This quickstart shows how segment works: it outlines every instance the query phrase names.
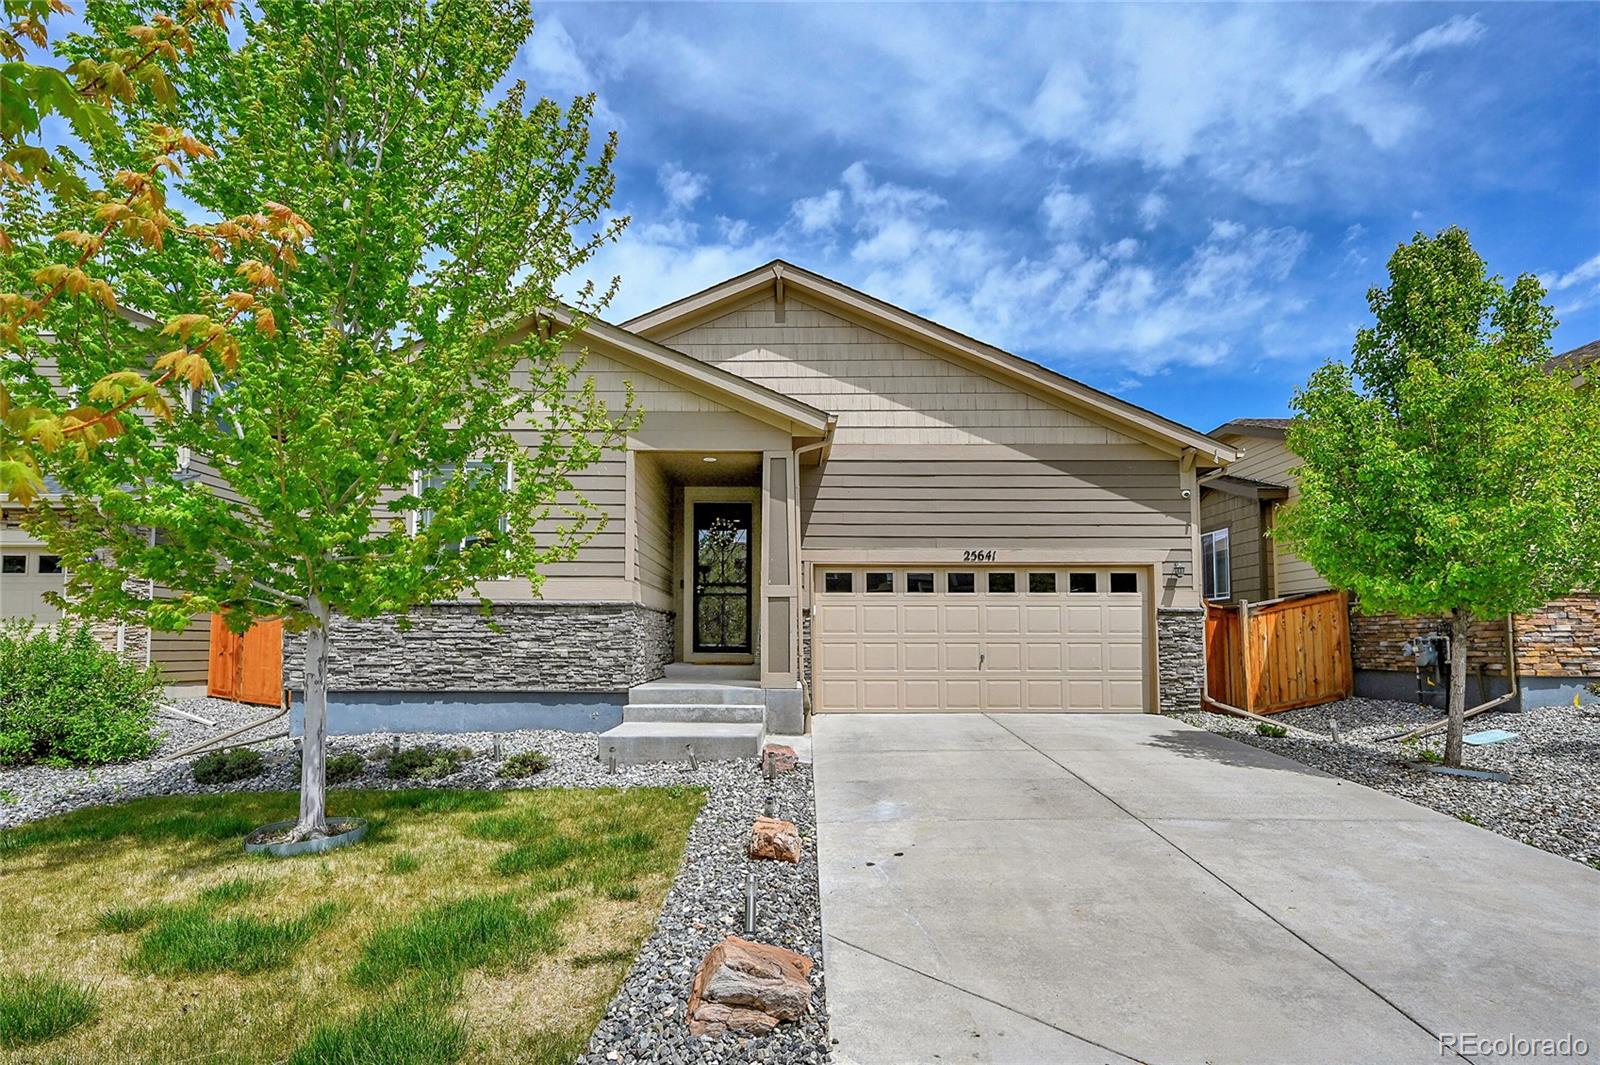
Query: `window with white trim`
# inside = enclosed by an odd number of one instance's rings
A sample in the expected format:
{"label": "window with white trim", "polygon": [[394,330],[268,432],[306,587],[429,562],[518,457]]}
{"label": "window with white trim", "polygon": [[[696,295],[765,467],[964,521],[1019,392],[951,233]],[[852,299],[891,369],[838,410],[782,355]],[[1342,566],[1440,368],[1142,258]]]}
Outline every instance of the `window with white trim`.
{"label": "window with white trim", "polygon": [[1223,528],[1201,535],[1201,566],[1204,597],[1208,600],[1228,600],[1231,596],[1231,563],[1228,528]]}
{"label": "window with white trim", "polygon": [[[419,495],[426,490],[441,488],[454,477],[455,466],[443,465],[430,474],[415,474],[413,480],[415,493]],[[470,476],[476,477],[492,471],[500,474],[504,488],[510,489],[510,466],[484,460],[470,460],[464,466]],[[434,518],[434,510],[422,508],[412,512],[412,534],[416,535],[429,526]],[[472,535],[462,539],[457,545],[458,550],[479,541],[483,537]],[[497,527],[502,533],[508,530],[508,520],[503,514],[498,521]]]}

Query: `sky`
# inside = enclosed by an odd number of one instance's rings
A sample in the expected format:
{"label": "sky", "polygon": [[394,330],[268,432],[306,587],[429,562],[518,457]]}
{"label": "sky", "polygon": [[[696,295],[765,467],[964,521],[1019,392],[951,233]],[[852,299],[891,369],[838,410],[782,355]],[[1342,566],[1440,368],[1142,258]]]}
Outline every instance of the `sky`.
{"label": "sky", "polygon": [[1204,431],[1234,417],[1286,415],[1293,390],[1323,361],[1346,358],[1393,247],[1417,233],[1463,225],[1496,274],[1538,274],[1561,321],[1552,346],[1559,352],[1600,337],[1600,4],[931,6],[881,5],[559,4],[535,5],[536,29],[512,70],[536,92],[560,98],[596,92],[598,123],[620,133],[616,211],[633,219],[624,236],[585,268],[585,277],[622,280],[607,317],[616,322],[777,258],[787,259]]}

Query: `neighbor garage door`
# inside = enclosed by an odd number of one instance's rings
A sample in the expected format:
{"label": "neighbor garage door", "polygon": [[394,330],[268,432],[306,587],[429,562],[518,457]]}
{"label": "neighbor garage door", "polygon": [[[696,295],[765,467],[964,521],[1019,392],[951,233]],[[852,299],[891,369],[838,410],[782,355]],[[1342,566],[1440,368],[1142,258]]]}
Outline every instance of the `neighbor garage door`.
{"label": "neighbor garage door", "polygon": [[818,566],[814,568],[813,679],[817,711],[915,712],[942,711],[1141,711],[1147,710],[1148,570],[1128,568],[963,568]]}

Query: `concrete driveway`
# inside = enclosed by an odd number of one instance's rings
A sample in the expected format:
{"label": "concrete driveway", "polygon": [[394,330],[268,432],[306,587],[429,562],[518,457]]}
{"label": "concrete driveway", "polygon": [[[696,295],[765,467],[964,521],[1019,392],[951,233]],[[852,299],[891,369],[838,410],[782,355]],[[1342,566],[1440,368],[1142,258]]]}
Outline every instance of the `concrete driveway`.
{"label": "concrete driveway", "polygon": [[1132,715],[821,715],[813,725],[828,1000],[837,1060],[847,1063],[1046,1062],[1366,1063],[1562,1059],[1557,1054],[1441,1051],[1440,1035],[1497,1039],[1582,1038],[1590,1061],[1600,1061],[1600,873],[1399,799],[1170,719]]}

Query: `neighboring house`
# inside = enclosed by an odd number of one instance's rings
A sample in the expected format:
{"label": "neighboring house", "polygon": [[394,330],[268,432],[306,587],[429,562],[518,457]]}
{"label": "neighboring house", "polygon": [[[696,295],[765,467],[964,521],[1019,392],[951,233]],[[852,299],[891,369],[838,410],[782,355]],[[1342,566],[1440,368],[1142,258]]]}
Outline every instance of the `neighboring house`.
{"label": "neighboring house", "polygon": [[[630,381],[646,414],[627,446],[580,475],[578,487],[605,510],[609,523],[572,561],[553,566],[538,599],[522,579],[484,585],[496,606],[493,630],[470,599],[417,609],[404,630],[392,620],[334,621],[330,727],[612,727],[682,739],[663,722],[750,720],[671,706],[687,701],[747,706],[774,731],[798,731],[807,694],[815,711],[1155,711],[1194,708],[1199,694],[1202,620],[1196,566],[1200,475],[1235,458],[1230,446],[950,329],[785,262],[773,262],[618,326],[591,321],[579,341],[600,393],[616,402]],[[285,637],[287,683],[301,684],[303,638]]]}
{"label": "neighboring house", "polygon": [[60,594],[63,589],[63,574],[59,557],[21,528],[17,507],[0,504],[0,620],[24,619],[48,624],[60,618],[60,610],[45,600],[46,593]]}
{"label": "neighboring house", "polygon": [[[1290,419],[1238,418],[1217,427],[1209,435],[1242,453],[1237,462],[1201,478],[1201,566],[1204,598],[1215,602],[1258,601],[1327,589],[1327,585],[1312,567],[1270,536],[1279,508],[1291,504],[1299,492],[1293,469],[1299,461],[1284,442]],[[1600,594],[1571,595],[1514,620],[1517,673],[1526,706],[1568,703],[1586,687],[1600,680]],[[1417,635],[1444,629],[1442,620],[1361,614],[1357,609],[1351,615],[1351,642],[1357,695],[1413,699],[1416,694],[1415,665],[1401,647]],[[1502,621],[1476,625],[1468,654],[1472,675],[1468,698],[1505,691],[1507,641]],[[1549,360],[1550,370],[1567,369],[1575,373],[1600,361],[1599,339]]]}

